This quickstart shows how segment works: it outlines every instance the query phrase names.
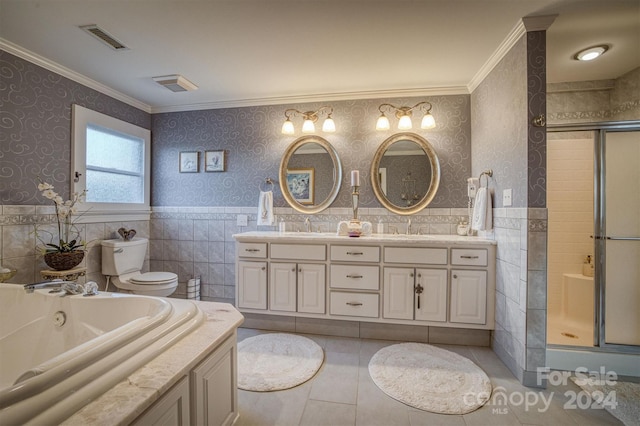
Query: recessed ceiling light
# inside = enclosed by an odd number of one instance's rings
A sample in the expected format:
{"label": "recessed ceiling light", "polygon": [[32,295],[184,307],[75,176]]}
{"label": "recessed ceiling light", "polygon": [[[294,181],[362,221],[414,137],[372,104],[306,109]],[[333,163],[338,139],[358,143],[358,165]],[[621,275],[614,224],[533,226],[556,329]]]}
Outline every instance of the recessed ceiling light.
{"label": "recessed ceiling light", "polygon": [[600,45],[585,49],[577,53],[573,58],[580,61],[590,61],[597,58],[606,52],[610,47],[606,45]]}

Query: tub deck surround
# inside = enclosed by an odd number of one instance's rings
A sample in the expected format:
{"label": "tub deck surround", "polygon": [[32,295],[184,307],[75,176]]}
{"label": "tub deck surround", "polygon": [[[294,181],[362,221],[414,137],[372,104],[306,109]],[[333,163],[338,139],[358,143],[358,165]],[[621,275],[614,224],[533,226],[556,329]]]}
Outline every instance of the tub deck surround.
{"label": "tub deck surround", "polygon": [[[44,289],[27,295],[21,285],[0,284],[0,303],[8,305],[1,310],[3,331],[1,337],[4,371],[17,348],[23,347],[21,357],[27,360],[13,363],[17,371],[6,371],[8,383],[0,392],[0,424],[59,423],[81,410],[86,419],[78,420],[75,424],[128,424],[219,346],[233,336],[244,317],[229,304],[156,298],[104,292],[91,298],[50,294]],[[38,349],[37,342],[46,339],[46,334],[52,334],[53,353]],[[59,310],[66,313],[66,326],[55,328],[54,323],[60,320]],[[39,323],[44,333],[29,340],[28,335]],[[13,324],[18,330],[6,330],[5,324]],[[18,375],[22,381],[16,386],[11,385]],[[20,310],[26,317],[20,320]],[[44,361],[41,354],[51,358]]]}
{"label": "tub deck surround", "polygon": [[194,301],[205,317],[204,321],[199,327],[152,360],[112,386],[109,390],[61,422],[61,425],[126,425],[133,422],[160,398],[214,351],[231,337],[235,345],[237,338],[237,329],[245,319],[232,305],[224,303]]}
{"label": "tub deck surround", "polygon": [[477,330],[493,330],[495,320],[496,242],[485,238],[451,235],[418,235],[374,234],[364,237],[339,236],[334,233],[292,232],[246,232],[233,235],[236,240],[236,298],[238,309],[244,313],[326,320],[369,322],[396,325],[447,327]]}

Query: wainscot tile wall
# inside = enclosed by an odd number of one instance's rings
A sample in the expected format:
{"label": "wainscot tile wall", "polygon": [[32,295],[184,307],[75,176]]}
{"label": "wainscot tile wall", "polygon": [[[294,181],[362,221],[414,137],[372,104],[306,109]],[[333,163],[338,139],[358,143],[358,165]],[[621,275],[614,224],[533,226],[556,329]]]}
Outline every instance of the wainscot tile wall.
{"label": "wainscot tile wall", "polygon": [[[201,299],[235,303],[235,241],[232,236],[240,232],[260,230],[276,230],[276,226],[256,226],[256,207],[157,207],[152,210],[151,221],[113,222],[78,224],[82,238],[89,243],[88,253],[81,266],[87,267],[87,275],[80,280],[96,280],[102,290],[107,282],[101,272],[101,240],[118,237],[117,230],[121,227],[136,230],[137,236],[149,238],[148,260],[144,266],[144,271],[167,271],[177,273],[180,283],[174,297],[185,297],[186,282],[193,277],[201,277]],[[18,270],[18,274],[10,281],[17,283],[35,282],[41,279],[40,271],[47,268],[39,254],[39,242],[35,230],[54,230],[55,220],[53,208],[48,206],[0,206],[0,242],[1,264]],[[464,208],[429,208],[412,217],[413,230],[431,234],[455,234],[458,223],[468,220],[468,210]],[[387,210],[379,208],[359,208],[359,218],[374,223],[382,222],[387,233],[395,227],[401,233],[406,232],[406,218],[391,214]],[[335,232],[338,222],[352,218],[351,208],[330,208],[321,213],[311,216],[313,230],[317,232]],[[275,208],[277,220],[284,219],[289,231],[302,230],[305,218],[309,217],[290,208]],[[247,215],[248,226],[237,226],[237,215]]]}

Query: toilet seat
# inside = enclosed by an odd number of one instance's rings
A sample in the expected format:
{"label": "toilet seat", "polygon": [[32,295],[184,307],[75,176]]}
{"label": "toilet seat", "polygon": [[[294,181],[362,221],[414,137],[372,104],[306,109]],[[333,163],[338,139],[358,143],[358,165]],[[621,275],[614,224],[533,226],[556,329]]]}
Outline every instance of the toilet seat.
{"label": "toilet seat", "polygon": [[136,275],[128,279],[132,284],[141,285],[160,285],[169,283],[177,279],[177,275],[173,273],[167,272],[149,272],[137,275]]}

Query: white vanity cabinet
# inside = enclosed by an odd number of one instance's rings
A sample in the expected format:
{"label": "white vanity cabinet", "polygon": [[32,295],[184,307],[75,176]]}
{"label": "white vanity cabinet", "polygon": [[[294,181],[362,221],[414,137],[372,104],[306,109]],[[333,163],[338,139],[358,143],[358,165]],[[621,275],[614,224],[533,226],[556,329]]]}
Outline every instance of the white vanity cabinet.
{"label": "white vanity cabinet", "polygon": [[321,313],[325,312],[325,264],[271,262],[269,278],[269,309],[275,311]]}
{"label": "white vanity cabinet", "polygon": [[237,245],[237,297],[236,299],[238,308],[258,309],[267,310],[267,263],[265,260],[267,257],[267,243],[263,242],[244,242]]}
{"label": "white vanity cabinet", "polygon": [[443,322],[447,320],[447,269],[406,268],[385,267],[384,272],[384,299],[383,314],[384,318]]}
{"label": "white vanity cabinet", "polygon": [[494,329],[496,242],[465,236],[410,236],[376,235],[360,238],[352,238],[330,234],[258,232],[248,232],[233,236],[238,240],[237,277],[237,297],[239,309],[244,312],[313,318],[478,329]]}

